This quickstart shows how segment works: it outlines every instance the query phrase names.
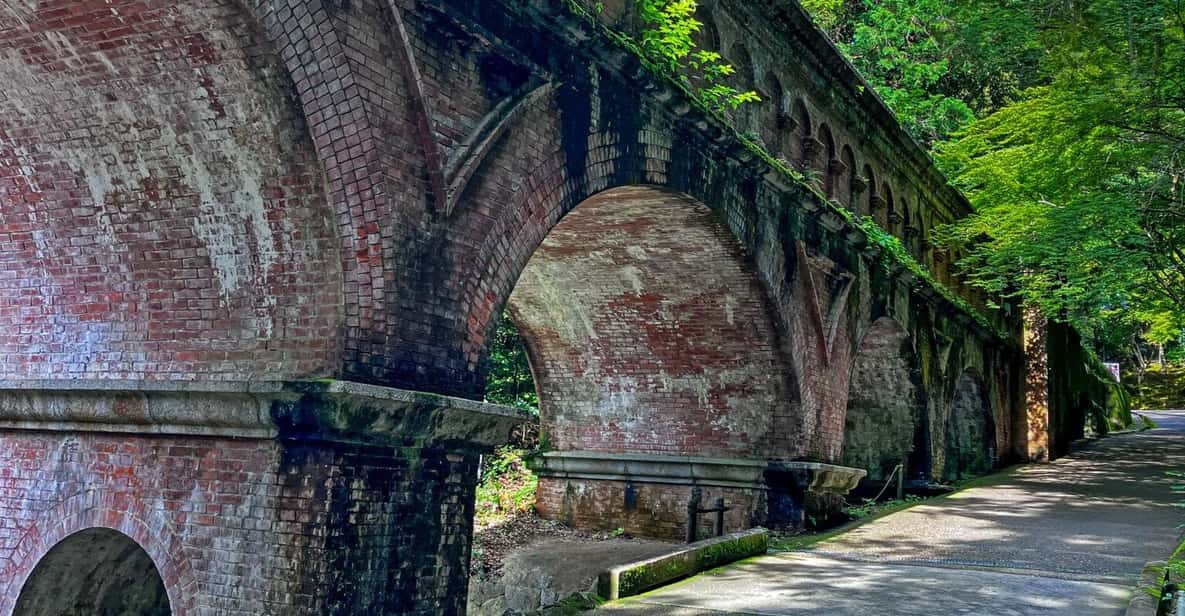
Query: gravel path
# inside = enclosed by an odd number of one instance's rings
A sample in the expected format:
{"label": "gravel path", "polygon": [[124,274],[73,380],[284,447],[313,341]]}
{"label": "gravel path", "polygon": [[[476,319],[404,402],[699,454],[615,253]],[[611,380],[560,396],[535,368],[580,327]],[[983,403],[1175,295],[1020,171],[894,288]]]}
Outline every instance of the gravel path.
{"label": "gravel path", "polygon": [[1185,513],[1174,507],[1167,470],[1185,469],[1185,413],[1148,413],[1160,427],[1154,431],[1116,436],[1096,442],[1057,463],[1025,467],[999,476],[984,485],[871,522],[805,551],[773,555],[716,571],[630,601],[605,608],[606,613],[679,616],[722,614],[928,615],[955,614],[1121,616],[1145,562],[1165,558],[1175,545]]}

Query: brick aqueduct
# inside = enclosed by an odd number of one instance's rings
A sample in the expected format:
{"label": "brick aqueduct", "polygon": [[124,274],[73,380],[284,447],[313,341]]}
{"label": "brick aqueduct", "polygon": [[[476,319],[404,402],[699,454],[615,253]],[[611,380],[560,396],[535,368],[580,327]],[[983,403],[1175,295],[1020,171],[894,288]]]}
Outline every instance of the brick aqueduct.
{"label": "brick aqueduct", "polygon": [[[1030,456],[1037,449],[1025,411],[1020,316],[986,302],[952,276],[952,256],[930,245],[929,230],[966,214],[969,208],[795,3],[774,0],[704,1],[704,44],[720,50],[765,100],[730,119],[804,176],[794,178],[746,147],[724,120],[703,112],[561,0],[2,0],[0,13],[0,616],[78,613],[245,615],[460,614],[464,608],[478,456],[522,422],[520,413],[482,402],[488,341],[504,306],[524,334],[542,403],[539,511],[571,523],[659,536],[680,535],[691,485],[730,501],[729,528],[801,522],[804,510],[825,510],[865,472],[876,482],[903,460],[914,477],[958,478]],[[893,259],[836,208],[873,217],[945,286],[992,323],[989,327]],[[635,27],[625,1],[606,2],[599,20],[623,31]]]}

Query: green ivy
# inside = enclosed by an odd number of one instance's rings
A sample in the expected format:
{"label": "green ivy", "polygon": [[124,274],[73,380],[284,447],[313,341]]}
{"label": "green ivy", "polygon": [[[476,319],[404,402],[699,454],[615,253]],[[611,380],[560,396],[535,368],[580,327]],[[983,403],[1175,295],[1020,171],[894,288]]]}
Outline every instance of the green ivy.
{"label": "green ivy", "polygon": [[633,53],[653,75],[684,95],[699,112],[732,130],[734,138],[749,152],[781,175],[795,182],[803,189],[813,194],[831,211],[853,226],[860,228],[872,244],[880,248],[879,258],[886,268],[892,263],[909,271],[915,278],[915,288],[928,287],[1002,342],[1011,345],[1015,343],[1010,333],[995,326],[984,316],[945,286],[937,282],[926,268],[910,256],[898,239],[882,230],[872,219],[859,216],[829,200],[807,181],[801,173],[791,169],[765,149],[759,142],[740,133],[729,119],[724,116],[722,107],[714,104],[699,91],[693,90],[686,78],[672,74],[663,63],[653,59],[636,40],[603,24],[597,16],[587,10],[576,0],[562,0],[572,13],[587,22],[589,26],[622,48]]}

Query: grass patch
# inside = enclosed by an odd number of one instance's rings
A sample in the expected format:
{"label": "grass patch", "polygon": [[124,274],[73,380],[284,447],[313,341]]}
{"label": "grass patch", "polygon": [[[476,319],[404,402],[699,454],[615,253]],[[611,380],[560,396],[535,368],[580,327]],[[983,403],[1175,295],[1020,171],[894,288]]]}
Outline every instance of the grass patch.
{"label": "grass patch", "polygon": [[525,451],[511,446],[507,446],[499,449],[492,454],[484,457],[480,480],[476,492],[475,522],[478,527],[486,527],[503,522],[517,515],[529,512],[533,510],[538,481],[537,477],[527,469],[524,461]]}

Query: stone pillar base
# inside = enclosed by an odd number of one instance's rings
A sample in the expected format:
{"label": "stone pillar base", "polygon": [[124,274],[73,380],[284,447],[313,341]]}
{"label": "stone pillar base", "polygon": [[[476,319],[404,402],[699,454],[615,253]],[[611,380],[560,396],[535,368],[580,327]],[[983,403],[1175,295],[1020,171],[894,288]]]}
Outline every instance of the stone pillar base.
{"label": "stone pillar base", "polygon": [[[829,503],[851,490],[865,474],[863,470],[818,463],[589,452],[547,452],[532,459],[528,465],[540,477],[535,507],[542,517],[558,520],[576,528],[609,531],[619,528],[632,535],[677,540],[685,538],[688,504],[693,488],[700,488],[704,507],[710,506],[716,498],[723,498],[730,510],[725,517],[726,533],[759,526],[800,527],[806,515],[813,515],[813,504]],[[700,527],[706,535],[712,528],[710,515],[703,518]]]}

